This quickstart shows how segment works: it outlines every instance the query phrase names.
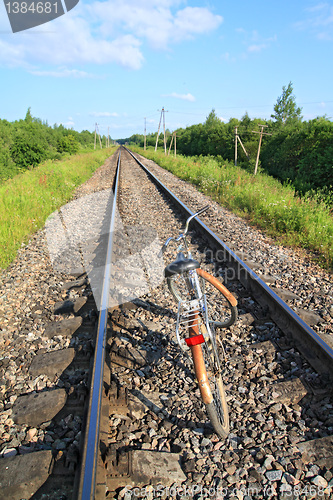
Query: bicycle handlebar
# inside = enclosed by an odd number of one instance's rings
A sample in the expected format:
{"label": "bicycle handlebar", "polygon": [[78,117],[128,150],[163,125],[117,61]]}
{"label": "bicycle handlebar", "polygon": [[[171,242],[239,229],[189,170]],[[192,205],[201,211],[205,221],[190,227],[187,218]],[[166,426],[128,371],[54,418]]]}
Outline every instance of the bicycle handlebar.
{"label": "bicycle handlebar", "polygon": [[186,235],[187,234],[189,225],[192,219],[193,219],[208,209],[210,205],[207,205],[205,206],[197,212],[188,218],[185,225],[184,235]]}
{"label": "bicycle handlebar", "polygon": [[186,221],[185,226],[184,233],[181,233],[177,238],[171,237],[167,239],[167,240],[162,247],[158,255],[158,257],[162,257],[162,256],[170,242],[173,241],[177,243],[182,239],[186,241],[185,239],[188,232],[190,222],[199,215],[205,211],[210,207],[210,205],[206,205],[197,212],[189,217]]}

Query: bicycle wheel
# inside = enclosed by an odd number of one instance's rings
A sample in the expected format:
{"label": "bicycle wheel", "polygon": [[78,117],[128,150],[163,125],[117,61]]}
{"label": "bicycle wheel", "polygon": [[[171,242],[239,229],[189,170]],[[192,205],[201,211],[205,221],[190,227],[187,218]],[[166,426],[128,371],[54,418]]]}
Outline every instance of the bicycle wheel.
{"label": "bicycle wheel", "polygon": [[176,302],[185,301],[193,299],[194,297],[190,296],[194,294],[193,290],[194,290],[188,273],[184,273],[182,274],[176,274],[170,277],[167,277],[167,284],[170,292]]}
{"label": "bicycle wheel", "polygon": [[210,322],[217,328],[225,328],[231,326],[238,319],[237,301],[231,293],[218,279],[201,269],[197,269],[197,273],[200,278],[200,285],[202,292],[206,297],[206,302],[208,310],[207,313]]}
{"label": "bicycle wheel", "polygon": [[205,342],[191,347],[195,372],[197,378],[202,399],[206,407],[207,413],[213,427],[218,436],[224,439],[228,436],[229,430],[229,417],[225,394],[220,370],[217,368],[218,364],[215,358],[216,355],[213,348],[209,346],[209,343]]}
{"label": "bicycle wheel", "polygon": [[221,375],[220,371],[216,371],[214,360],[213,361],[206,342],[202,346],[202,351],[213,399],[211,403],[206,404],[207,413],[215,431],[221,438],[226,438],[229,433],[229,418],[226,398]]}

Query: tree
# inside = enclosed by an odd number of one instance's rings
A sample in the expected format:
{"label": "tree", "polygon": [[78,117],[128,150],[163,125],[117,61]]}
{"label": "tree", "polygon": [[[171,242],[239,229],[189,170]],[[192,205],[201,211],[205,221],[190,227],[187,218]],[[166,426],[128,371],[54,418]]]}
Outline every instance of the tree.
{"label": "tree", "polygon": [[247,110],[241,119],[241,123],[242,129],[243,129],[247,132],[249,128],[250,130],[251,124],[251,120],[249,116]]}
{"label": "tree", "polygon": [[79,147],[80,147],[79,143],[76,139],[73,134],[69,134],[61,137],[58,141],[58,143],[57,148],[60,153],[64,153],[75,154],[79,151]]}
{"label": "tree", "polygon": [[25,120],[25,122],[30,123],[32,123],[33,119],[32,115],[31,114],[31,107],[29,107],[26,113]]}
{"label": "tree", "polygon": [[271,115],[271,118],[275,119],[278,125],[284,125],[294,123],[302,120],[301,112],[302,110],[301,108],[297,107],[293,90],[292,82],[289,82],[288,87],[283,86],[282,91],[282,95],[278,98],[274,108],[275,113]]}
{"label": "tree", "polygon": [[213,127],[221,123],[220,119],[218,118],[216,114],[215,109],[212,109],[212,110],[209,114],[206,119],[205,124],[208,127]]}
{"label": "tree", "polygon": [[27,123],[24,121],[20,121],[16,126],[16,128],[13,134],[13,143],[11,147],[11,156],[17,167],[21,169],[33,168],[37,166],[40,162],[45,160],[48,156],[48,144],[45,136],[45,132],[42,126],[36,123]]}

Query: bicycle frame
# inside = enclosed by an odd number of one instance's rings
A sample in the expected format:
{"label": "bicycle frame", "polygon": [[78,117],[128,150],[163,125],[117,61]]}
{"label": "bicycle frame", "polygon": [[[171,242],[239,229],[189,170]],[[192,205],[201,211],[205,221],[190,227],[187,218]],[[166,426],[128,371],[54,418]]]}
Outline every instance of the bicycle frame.
{"label": "bicycle frame", "polygon": [[[209,322],[207,304],[205,295],[201,290],[198,274],[197,275],[196,269],[183,274],[184,279],[188,281],[189,289],[194,291],[195,296],[198,303],[198,310],[203,316],[207,333],[210,340],[213,346],[214,350],[216,350],[216,346],[215,337],[212,333]],[[192,255],[187,242],[186,237],[189,229],[189,225],[192,220],[210,207],[207,205],[187,219],[185,226],[184,232],[180,234],[177,238],[171,237],[167,239],[161,250],[162,255],[169,244],[169,243],[174,242],[178,243],[181,242],[177,250],[177,253],[184,251],[189,259],[192,259]],[[181,339],[179,331],[181,312],[182,307],[185,310],[194,305],[187,305],[180,301],[178,307],[176,333],[177,341],[181,349],[184,351],[184,344]]]}
{"label": "bicycle frame", "polygon": [[[176,334],[177,341],[182,351],[190,350],[195,373],[199,386],[202,401],[206,406],[206,411],[216,433],[222,438],[226,438],[229,432],[229,420],[228,411],[222,379],[222,372],[216,340],[215,327],[221,328],[231,325],[237,317],[237,301],[227,289],[215,278],[200,268],[198,261],[193,258],[186,240],[190,221],[209,207],[207,206],[191,216],[186,222],[184,231],[176,238],[172,237],[167,239],[159,254],[163,254],[170,242],[180,243],[177,250],[177,259],[164,268],[169,290],[174,298],[178,303]],[[228,311],[226,317],[220,318],[219,312],[217,320],[213,310],[208,308],[209,296],[215,298],[214,289],[224,297],[221,304],[217,296],[219,304]]]}
{"label": "bicycle frame", "polygon": [[[188,326],[190,330],[189,334],[190,338],[200,335],[199,330],[200,318],[202,317],[205,327],[207,340],[203,334],[198,344],[205,342],[209,339],[215,351],[216,351],[216,343],[215,336],[212,332],[208,316],[208,309],[205,295],[201,289],[197,272],[194,270],[188,272],[186,278],[183,274],[185,280],[188,279],[192,290],[194,291],[196,298],[190,301],[180,301],[178,304],[178,309],[176,329],[176,335],[177,341],[181,349],[185,351],[184,345],[190,346],[192,344],[182,340],[180,333],[180,325]],[[217,357],[218,366],[216,368],[220,371],[220,364],[218,356]],[[181,320],[185,316],[186,319]],[[191,255],[189,251],[189,256]]]}

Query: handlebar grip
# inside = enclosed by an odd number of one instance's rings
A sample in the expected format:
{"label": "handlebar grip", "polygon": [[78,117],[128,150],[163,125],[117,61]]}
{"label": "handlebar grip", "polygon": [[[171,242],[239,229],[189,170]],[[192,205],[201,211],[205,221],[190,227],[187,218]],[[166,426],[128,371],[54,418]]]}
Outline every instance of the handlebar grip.
{"label": "handlebar grip", "polygon": [[185,226],[184,235],[186,235],[187,234],[190,222],[194,219],[199,215],[205,211],[210,207],[210,205],[206,205],[187,219]]}
{"label": "handlebar grip", "polygon": [[197,212],[197,215],[199,215],[205,211],[211,206],[209,204],[205,206]]}

